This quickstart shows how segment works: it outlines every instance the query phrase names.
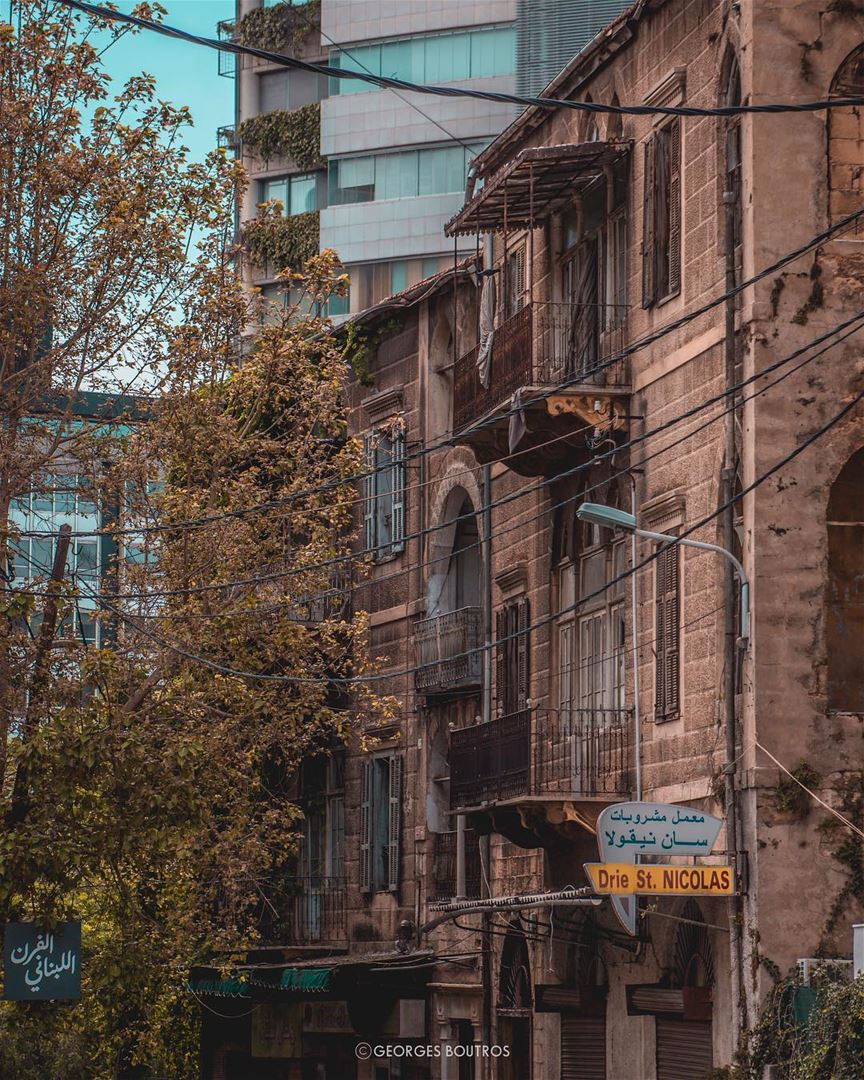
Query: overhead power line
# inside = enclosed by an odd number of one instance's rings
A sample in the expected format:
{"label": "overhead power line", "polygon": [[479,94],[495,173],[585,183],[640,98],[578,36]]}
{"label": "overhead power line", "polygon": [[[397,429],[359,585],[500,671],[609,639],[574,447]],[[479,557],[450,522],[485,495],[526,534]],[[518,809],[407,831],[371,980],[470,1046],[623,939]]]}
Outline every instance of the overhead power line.
{"label": "overhead power line", "polygon": [[[833,237],[851,228],[864,214],[863,208],[847,215],[760,271],[698,307],[605,358],[592,369],[592,373],[600,373],[620,361],[646,348],[742,293],[746,289],[771,276]],[[374,475],[377,469],[366,469],[284,497],[249,506],[179,521],[125,528],[73,531],[72,538],[80,538],[107,535],[117,537],[155,533],[167,533],[202,527],[215,522],[288,506],[303,498],[327,492]],[[403,456],[402,461],[408,462],[457,444],[456,436],[452,434],[445,438],[426,445]],[[516,407],[505,407],[470,428],[471,432],[480,432],[521,411]],[[547,388],[531,402],[542,401],[565,390],[579,381],[574,378]],[[52,537],[57,535],[56,529],[22,534],[34,537]]]}
{"label": "overhead power line", "polygon": [[[562,616],[573,613],[656,560],[662,552],[681,543],[755,490],[807,450],[855,409],[864,398],[863,389],[841,409],[791,451],[739,492],[664,545],[660,545],[645,558],[572,604],[552,612],[519,631],[464,651],[449,658],[454,661],[485,653],[522,636],[556,622]],[[413,665],[400,670],[356,676],[318,678],[303,676],[250,672],[219,663],[170,642],[140,624],[138,620],[93,592],[85,590],[84,595],[160,646],[191,662],[200,664],[227,676],[263,682],[322,685],[364,685],[397,679],[434,665],[434,663]]]}
{"label": "overhead power line", "polygon": [[357,70],[345,70],[230,41],[211,38],[79,0],[57,0],[61,4],[100,19],[124,23],[218,51],[252,56],[272,64],[311,72],[332,78],[366,82],[384,89],[400,90],[442,97],[467,98],[546,109],[562,108],[598,114],[716,117],[756,114],[812,113],[845,106],[864,106],[864,97],[842,97],[797,103],[786,102],[708,107],[657,105],[616,105],[598,102],[519,95],[506,92],[454,86],[423,84]]}
{"label": "overhead power line", "polygon": [[[783,357],[659,425],[557,475],[554,480],[559,482],[595,467],[603,462],[676,426],[803,356],[804,360],[740,402],[732,404],[678,439],[634,464],[637,468],[702,432],[729,412],[754,399],[862,329],[864,325],[863,310]],[[173,596],[196,595],[243,586],[253,586],[318,570],[331,569],[356,559],[364,559],[371,553],[367,548],[325,560],[247,578],[168,590],[150,589],[146,591],[104,594],[99,596],[116,600],[150,600]],[[567,505],[626,473],[628,469],[621,469],[593,487],[544,508],[539,514],[527,519],[521,519],[494,531],[496,538]],[[543,479],[489,502],[492,509],[501,507],[547,487],[549,480]],[[474,517],[476,511],[471,511],[427,527],[405,537],[405,541],[416,540]],[[428,559],[364,584],[373,585],[396,578],[420,568],[438,563],[441,559]],[[303,597],[304,602],[328,598],[333,590]],[[479,541],[462,549],[483,546]],[[805,355],[818,346],[823,346],[810,356]]]}

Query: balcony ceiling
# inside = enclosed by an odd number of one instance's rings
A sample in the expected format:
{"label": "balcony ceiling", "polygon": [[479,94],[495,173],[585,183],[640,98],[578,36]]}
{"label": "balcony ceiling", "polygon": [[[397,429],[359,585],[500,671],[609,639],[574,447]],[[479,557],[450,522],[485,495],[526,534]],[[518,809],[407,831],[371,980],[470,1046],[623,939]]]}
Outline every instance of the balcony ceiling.
{"label": "balcony ceiling", "polygon": [[552,214],[572,203],[574,197],[602,174],[604,170],[629,152],[633,144],[629,139],[543,147],[530,147],[523,150],[497,172],[445,227],[447,236],[503,230],[536,227]]}

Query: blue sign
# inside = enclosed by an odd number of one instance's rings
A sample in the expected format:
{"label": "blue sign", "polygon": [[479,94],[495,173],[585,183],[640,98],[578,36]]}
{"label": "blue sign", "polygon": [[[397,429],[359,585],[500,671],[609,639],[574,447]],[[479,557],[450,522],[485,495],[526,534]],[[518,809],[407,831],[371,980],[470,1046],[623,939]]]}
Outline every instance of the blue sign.
{"label": "blue sign", "polygon": [[6,924],[4,944],[4,999],[13,1001],[76,1000],[80,998],[80,985],[81,921],[70,921],[57,924],[54,929],[48,930],[34,924],[15,922]]}

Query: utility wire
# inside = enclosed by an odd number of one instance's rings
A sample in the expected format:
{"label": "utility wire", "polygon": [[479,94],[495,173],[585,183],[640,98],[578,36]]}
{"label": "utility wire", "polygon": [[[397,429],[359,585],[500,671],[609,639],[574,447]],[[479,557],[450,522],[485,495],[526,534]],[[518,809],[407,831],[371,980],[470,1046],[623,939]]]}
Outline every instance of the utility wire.
{"label": "utility wire", "polygon": [[[547,517],[551,513],[587,496],[636,469],[642,468],[650,461],[676,448],[751,401],[767,392],[864,327],[864,311],[856,324],[835,341],[824,346],[753,393],[729,404],[726,408],[675,440],[642,457],[639,461],[614,472],[595,484],[547,506],[527,518],[521,517],[493,531],[493,538],[497,540],[510,532]],[[444,557],[439,557],[413,562],[387,574],[352,583],[354,593],[367,588],[372,588],[403,577],[420,569],[443,563]],[[218,618],[248,615],[256,613],[267,614],[284,610],[285,601],[274,605],[222,613],[170,613],[177,618]],[[795,357],[801,352],[780,360],[723,392],[723,396],[733,395],[743,386],[763,377]],[[317,601],[324,602],[341,594],[337,586],[320,592],[303,595],[294,599],[294,604],[305,604]],[[169,590],[152,590],[144,593],[108,593],[113,599],[155,599],[176,594]],[[483,542],[479,539],[460,548],[460,552],[481,548]],[[593,460],[569,470],[567,474],[597,465],[600,459]],[[166,613],[138,613],[137,618],[154,618],[166,617]],[[200,591],[220,589],[232,583],[196,587]],[[609,451],[607,455],[612,456],[620,450],[626,449],[626,445]],[[451,519],[451,525],[474,513]],[[657,433],[658,429],[641,436],[639,441]],[[683,418],[673,418],[668,424],[678,423]],[[19,593],[29,594],[27,589],[15,589]],[[280,571],[280,576],[285,576],[288,572]],[[29,593],[41,596],[42,592]]]}
{"label": "utility wire", "polygon": [[[863,208],[847,215],[753,276],[742,281],[696,309],[663,326],[606,358],[591,369],[592,376],[644,349],[724,303],[765,278],[769,277],[834,236],[851,228],[864,214]],[[218,521],[287,506],[300,499],[327,492],[373,475],[379,470],[367,469],[345,477],[341,477],[282,498],[250,506],[177,522],[165,522],[155,525],[105,530],[71,532],[71,537],[141,535],[153,532],[171,532],[200,527]],[[440,449],[456,445],[461,441],[454,434],[403,456],[400,461],[405,462],[426,456]],[[480,432],[521,411],[519,407],[508,407],[493,414],[461,433],[462,440],[466,431]],[[532,403],[543,401],[578,383],[577,377],[548,388],[532,398]],[[57,536],[56,531],[27,533],[31,536]]]}
{"label": "utility wire", "polygon": [[724,117],[748,114],[813,113],[846,106],[864,107],[864,97],[842,97],[797,103],[783,102],[756,105],[746,104],[711,107],[652,105],[616,105],[587,101],[519,95],[505,92],[455,86],[422,84],[391,77],[338,68],[231,41],[210,38],[167,25],[79,0],[56,0],[61,4],[99,19],[122,22],[194,44],[237,55],[249,55],[276,65],[307,71],[333,78],[366,82],[386,89],[401,90],[442,97],[467,98],[548,109],[562,108],[598,114],[698,117]]}
{"label": "utility wire", "polygon": [[[829,343],[740,402],[733,401],[728,407],[671,443],[644,457],[629,468],[637,468],[674,448],[703,431],[729,413],[766,392],[861,329],[864,313],[861,312],[783,358],[692,408],[686,412],[643,434],[563,473],[555,480],[561,480],[595,466],[605,460],[670,428],[783,366],[841,331],[846,331],[835,341]],[[325,568],[317,563],[301,568],[295,567],[265,575],[225,582],[167,590],[150,589],[139,592],[98,594],[104,598],[146,601],[181,595],[194,595],[246,585],[254,585],[295,575],[313,568]],[[625,467],[590,487],[543,508],[536,514],[526,519],[522,518],[498,529],[493,534],[496,539],[531,522],[539,519],[587,495],[629,472]],[[430,559],[406,566],[395,572],[357,584],[355,588],[373,587],[386,581],[395,579],[421,568],[439,563],[442,559]],[[540,481],[491,503],[496,506],[545,487],[547,482]],[[296,602],[305,603],[326,599],[334,595],[336,590],[329,590],[296,598]],[[451,519],[442,526],[431,526],[419,531],[418,537],[474,516],[473,512]],[[479,540],[461,550],[482,547]],[[337,559],[351,559],[354,555],[348,555]],[[325,566],[333,565],[334,560],[328,560]],[[15,589],[26,594],[29,590]],[[19,555],[27,557],[19,548]]]}
{"label": "utility wire", "polygon": [[[780,470],[798,457],[848,415],[864,398],[863,389],[824,424],[745,488],[666,544],[660,545],[645,558],[574,603],[547,615],[519,631],[500,637],[497,641],[484,644],[454,655],[451,660],[460,660],[498,648],[507,641],[514,640],[557,621],[564,615],[574,612],[657,559],[662,552],[680,544],[763,484]],[[324,685],[364,685],[375,682],[390,681],[434,665],[434,662],[415,665],[401,670],[357,676],[319,678],[289,675],[249,672],[213,661],[174,644],[142,626],[133,618],[89,589],[84,595],[118,617],[145,637],[187,660],[208,667],[225,675],[249,680],[282,683]]]}

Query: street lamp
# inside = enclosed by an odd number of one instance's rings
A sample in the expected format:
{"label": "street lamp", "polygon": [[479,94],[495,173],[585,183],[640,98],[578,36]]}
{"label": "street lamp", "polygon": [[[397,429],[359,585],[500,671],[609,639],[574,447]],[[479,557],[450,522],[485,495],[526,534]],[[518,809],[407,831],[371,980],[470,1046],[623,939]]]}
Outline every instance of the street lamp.
{"label": "street lamp", "polygon": [[612,529],[622,529],[630,531],[635,535],[659,541],[669,545],[676,543],[681,545],[714,552],[722,556],[731,562],[739,578],[740,598],[740,636],[745,647],[749,638],[750,611],[749,606],[749,582],[741,562],[727,549],[720,546],[687,538],[679,538],[674,535],[650,531],[637,527],[635,514],[617,508],[599,504],[585,502],[578,507],[576,515],[579,520]]}

